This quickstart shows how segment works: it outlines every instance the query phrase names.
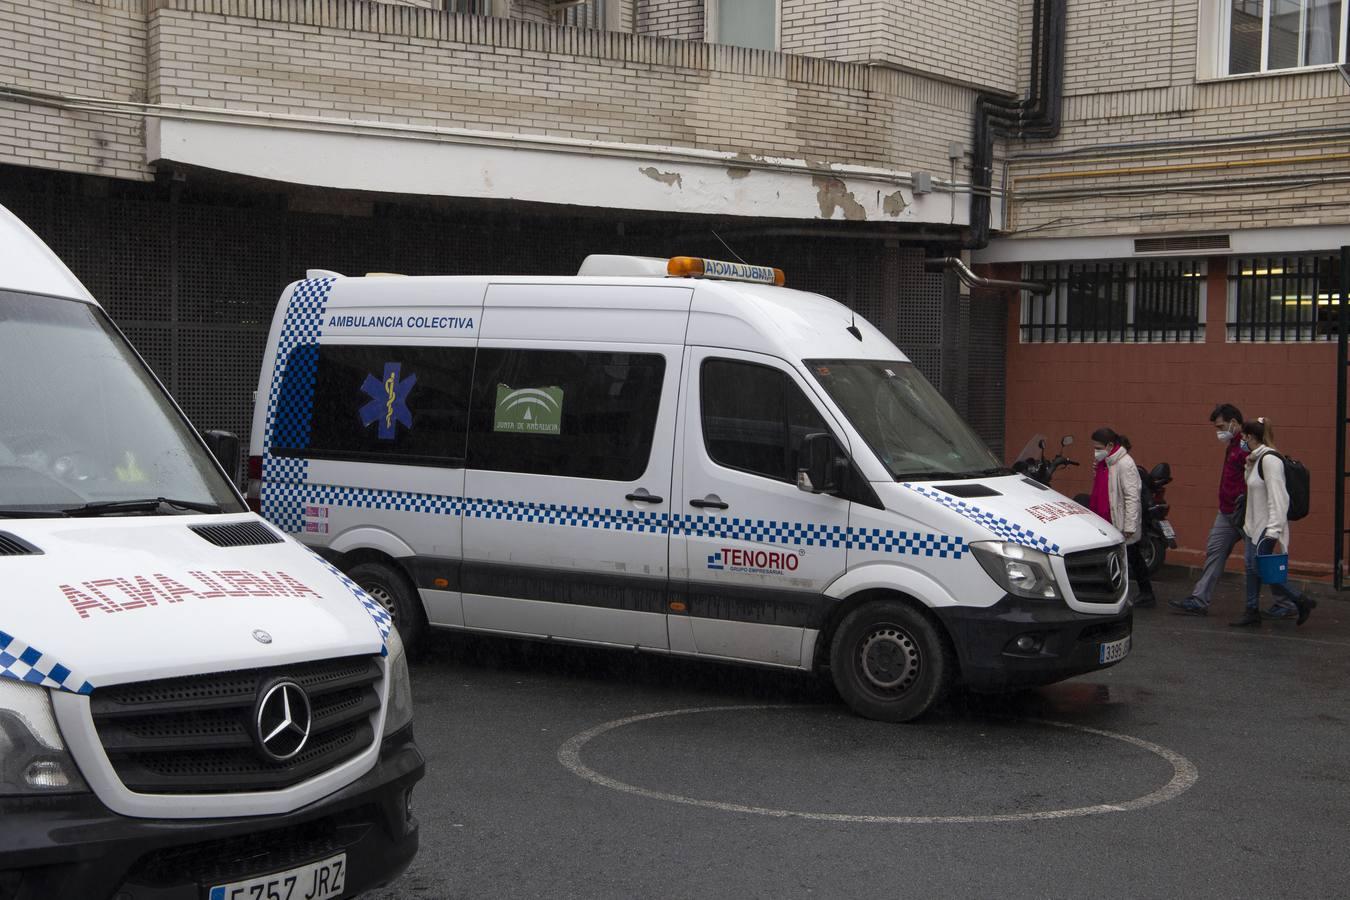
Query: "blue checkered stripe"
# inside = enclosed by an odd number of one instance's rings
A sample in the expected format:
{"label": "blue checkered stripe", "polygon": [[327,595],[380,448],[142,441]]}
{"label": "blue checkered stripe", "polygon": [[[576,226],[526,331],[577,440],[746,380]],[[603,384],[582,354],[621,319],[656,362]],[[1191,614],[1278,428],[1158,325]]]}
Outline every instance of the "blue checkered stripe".
{"label": "blue checkered stripe", "polygon": [[843,526],[732,517],[692,516],[587,506],[455,497],[431,494],[301,484],[281,485],[278,492],[289,506],[323,505],[441,515],[459,515],[485,520],[634,533],[669,534],[787,546],[840,548],[959,560],[967,550],[964,537],[870,528],[847,528]]}
{"label": "blue checkered stripe", "polygon": [[713,538],[795,546],[815,546],[839,548],[848,546],[850,531],[845,526],[782,522],[763,519],[675,515],[675,533],[693,537]]}
{"label": "blue checkered stripe", "polygon": [[[294,486],[307,480],[308,460],[274,457],[269,450],[279,442],[288,447],[307,446],[309,437],[319,342],[326,305],[336,278],[321,278],[300,282],[293,290],[278,340],[269,390],[264,432],[264,480],[262,490],[263,515],[285,531],[299,532],[303,524],[300,505],[294,495]],[[290,378],[285,377],[288,365],[298,366]]]}
{"label": "blue checkered stripe", "polygon": [[986,528],[1004,540],[1051,554],[1059,553],[1060,547],[1029,529],[1017,523],[979,508],[957,497],[918,484],[906,483],[902,485],[928,499],[935,501]]}
{"label": "blue checkered stripe", "polygon": [[79,694],[90,694],[94,688],[91,683],[76,675],[68,668],[36,648],[21,641],[4,631],[0,631],[0,677],[8,678],[31,684]]}
{"label": "blue checkered stripe", "polygon": [[380,633],[382,644],[381,656],[387,656],[388,651],[387,643],[390,632],[393,626],[391,615],[355,582],[326,560],[315,554],[317,559],[342,582],[367,611]]}

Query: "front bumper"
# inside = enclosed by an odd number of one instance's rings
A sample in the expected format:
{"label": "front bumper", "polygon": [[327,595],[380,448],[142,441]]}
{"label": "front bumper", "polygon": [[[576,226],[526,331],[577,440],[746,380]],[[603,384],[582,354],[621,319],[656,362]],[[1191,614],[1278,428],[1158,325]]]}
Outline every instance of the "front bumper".
{"label": "front bumper", "polygon": [[0,800],[0,900],[36,900],[40,898],[79,898],[91,900],[202,900],[212,886],[284,870],[346,852],[347,861],[346,897],[386,884],[401,874],[418,850],[418,824],[409,811],[408,798],[414,784],[424,775],[424,762],[408,727],[383,740],[378,764],[361,779],[311,805],[283,815],[219,819],[179,820],[139,819],[116,815],[89,794],[45,798]]}
{"label": "front bumper", "polygon": [[[1035,601],[1006,595],[1001,601],[987,608],[951,607],[934,609],[953,640],[960,664],[962,682],[975,691],[997,691],[1048,684],[1114,665],[1099,663],[1099,646],[1132,635],[1132,612],[1128,607],[1119,614],[1102,615],[1078,613],[1060,602]],[[1035,652],[1018,651],[1013,644],[1022,635],[1034,635],[1041,643]]]}

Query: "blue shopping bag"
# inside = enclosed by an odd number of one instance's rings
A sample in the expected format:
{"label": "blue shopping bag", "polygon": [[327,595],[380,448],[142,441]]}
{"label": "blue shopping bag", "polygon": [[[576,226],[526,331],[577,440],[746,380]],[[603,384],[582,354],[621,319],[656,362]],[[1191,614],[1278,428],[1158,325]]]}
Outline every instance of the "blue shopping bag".
{"label": "blue shopping bag", "polygon": [[1288,576],[1288,554],[1257,555],[1257,562],[1258,570],[1261,580],[1265,584],[1286,584]]}

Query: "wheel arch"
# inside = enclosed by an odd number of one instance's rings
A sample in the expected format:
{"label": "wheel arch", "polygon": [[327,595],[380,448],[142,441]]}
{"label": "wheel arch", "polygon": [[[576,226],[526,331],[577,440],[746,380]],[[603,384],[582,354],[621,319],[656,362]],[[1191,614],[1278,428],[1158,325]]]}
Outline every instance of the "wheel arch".
{"label": "wheel arch", "polygon": [[954,648],[954,641],[944,622],[934,611],[935,607],[958,605],[956,599],[943,587],[925,574],[893,566],[882,565],[866,567],[852,571],[838,579],[825,593],[837,599],[822,625],[813,650],[812,669],[818,672],[828,671],[830,650],[835,632],[840,624],[853,611],[869,603],[887,600],[902,602],[916,609],[932,623],[940,635]]}

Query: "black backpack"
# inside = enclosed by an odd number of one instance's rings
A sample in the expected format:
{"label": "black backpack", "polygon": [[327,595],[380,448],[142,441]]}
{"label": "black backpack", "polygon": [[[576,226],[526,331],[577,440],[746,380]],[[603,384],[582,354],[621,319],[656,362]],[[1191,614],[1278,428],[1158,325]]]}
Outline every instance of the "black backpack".
{"label": "black backpack", "polygon": [[[1284,466],[1286,484],[1289,500],[1287,519],[1291,521],[1303,519],[1308,515],[1310,503],[1310,474],[1306,466],[1297,460],[1272,451],[1269,455],[1275,456],[1281,460]],[[1258,464],[1258,473],[1264,481],[1264,471]]]}

